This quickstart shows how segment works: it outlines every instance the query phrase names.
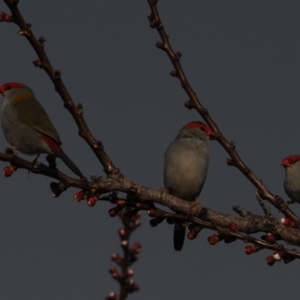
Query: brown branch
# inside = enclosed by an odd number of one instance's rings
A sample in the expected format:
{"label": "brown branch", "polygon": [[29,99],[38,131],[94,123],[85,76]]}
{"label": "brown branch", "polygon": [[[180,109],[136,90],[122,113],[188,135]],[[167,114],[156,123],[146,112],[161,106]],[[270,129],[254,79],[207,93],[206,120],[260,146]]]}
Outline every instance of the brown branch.
{"label": "brown branch", "polygon": [[[102,144],[93,137],[83,117],[81,104],[75,105],[61,79],[61,71],[53,68],[44,50],[44,38],[36,38],[31,29],[31,25],[26,23],[18,9],[16,0],[4,0],[12,12],[12,17],[1,13],[1,21],[14,22],[20,27],[19,34],[26,37],[40,58],[33,64],[45,70],[54,84],[56,90],[62,98],[66,107],[72,115],[79,128],[79,133],[90,146],[104,167],[104,171],[109,176],[105,181],[100,178],[91,181],[74,179],[60,172],[55,168],[36,163],[31,163],[13,155],[0,153],[0,160],[10,162],[13,167],[12,174],[16,168],[24,168],[32,172],[44,175],[59,180],[59,183],[50,183],[53,194],[57,196],[69,187],[77,187],[83,191],[76,194],[76,201],[86,199],[89,206],[94,206],[98,200],[110,200],[107,196],[100,198],[101,194],[110,193],[114,194],[118,191],[126,193],[128,197],[127,201],[138,209],[142,202],[145,208],[151,202],[163,205],[183,214],[181,215],[164,212],[157,219],[156,225],[164,219],[179,218],[186,222],[190,222],[198,228],[193,231],[199,233],[202,228],[208,228],[217,231],[222,238],[228,242],[238,239],[255,244],[255,253],[258,248],[264,248],[282,252],[286,255],[299,258],[299,252],[288,249],[279,244],[261,240],[249,235],[254,233],[263,232],[270,234],[277,240],[283,240],[291,244],[300,246],[300,234],[299,230],[282,225],[268,213],[267,209],[261,204],[266,214],[264,217],[252,214],[241,209],[236,209],[242,217],[238,218],[205,208],[202,208],[195,212],[193,218],[186,219],[190,212],[190,205],[186,202],[171,195],[164,191],[153,190],[133,182],[124,177],[114,165],[104,150]],[[289,218],[299,221],[298,217],[289,209],[285,209],[284,202],[281,198],[275,196],[264,186],[262,182],[243,162],[236,151],[234,144],[226,139],[210,116],[207,110],[200,103],[190,85],[179,62],[181,54],[173,51],[157,11],[156,2],[148,0],[152,13],[150,17],[150,26],[156,28],[160,34],[163,43],[157,43],[157,47],[166,51],[174,66],[175,70],[171,74],[179,78],[182,86],[191,99],[185,104],[189,108],[195,108],[214,131],[218,133],[217,139],[229,154],[231,158],[228,163],[237,167],[256,187],[260,196],[282,211]],[[158,210],[149,205],[148,210],[149,215]],[[231,223],[237,226],[237,230],[228,229]]]}
{"label": "brown branch", "polygon": [[55,90],[59,93],[64,103],[64,105],[72,115],[79,129],[79,135],[86,141],[101,163],[104,168],[104,172],[109,176],[123,176],[113,163],[105,151],[101,142],[96,140],[89,129],[83,117],[82,105],[78,104],[77,108],[65,86],[61,78],[61,70],[54,70],[44,49],[45,38],[41,36],[38,40],[31,29],[31,24],[27,23],[24,19],[17,6],[18,1],[14,0],[4,0],[4,1],[11,11],[13,22],[20,27],[19,35],[26,37],[38,56],[39,60],[33,62],[35,66],[37,66],[45,70],[55,86]]}
{"label": "brown branch", "polygon": [[[289,249],[280,244],[276,243],[276,239],[274,237],[274,242],[268,242],[243,233],[241,232],[246,230],[249,233],[257,232],[256,224],[260,223],[266,232],[272,232],[272,235],[278,239],[285,235],[285,241],[289,240],[291,243],[295,242],[295,245],[300,245],[298,240],[299,234],[299,230],[293,230],[279,223],[273,217],[265,218],[248,213],[246,218],[231,220],[233,222],[228,223],[229,220],[224,218],[224,215],[219,215],[216,211],[207,210],[207,221],[200,220],[194,218],[190,220],[191,224],[198,225],[201,229],[205,228],[217,231],[227,243],[229,242],[233,242],[237,239],[244,241],[246,243],[251,243],[260,247],[260,249],[268,249],[276,251],[280,251],[291,257],[300,258],[300,253],[294,249]],[[159,209],[152,209],[149,214],[158,218],[160,224],[165,219],[178,219],[185,220],[186,216],[172,213],[169,213]],[[194,239],[193,235],[188,234],[189,239]],[[193,226],[189,226],[191,232],[194,228]],[[234,229],[231,229],[232,225],[234,225]],[[155,224],[156,227],[156,222],[152,222]]]}
{"label": "brown branch", "polygon": [[182,87],[188,95],[190,100],[185,104],[187,108],[192,109],[192,108],[196,109],[213,131],[217,133],[217,140],[227,152],[231,156],[227,164],[237,167],[257,189],[259,194],[263,199],[268,201],[278,209],[282,211],[286,216],[300,223],[300,219],[293,211],[286,207],[284,200],[278,196],[272,194],[269,190],[263,183],[259,177],[257,177],[243,161],[236,150],[234,143],[230,142],[226,139],[217,125],[210,115],[208,111],[200,102],[188,81],[188,80],[180,63],[181,52],[175,53],[171,45],[167,34],[162,23],[157,7],[157,0],[147,0],[151,10],[151,15],[148,17],[150,22],[150,27],[156,28],[163,42],[159,42],[155,45],[166,52],[176,71],[171,71],[171,75],[179,79]]}
{"label": "brown branch", "polygon": [[[123,192],[127,194],[128,198],[127,202],[131,205],[136,205],[140,202],[147,204],[146,208],[151,216],[151,202],[156,203],[183,214],[176,217],[191,221],[185,217],[190,215],[190,204],[186,201],[179,199],[163,190],[155,190],[135,183],[125,178],[108,178],[104,180],[100,178],[98,180],[88,181],[84,179],[76,179],[68,176],[55,169],[50,168],[42,164],[29,162],[11,154],[0,153],[0,160],[10,162],[12,166],[29,170],[33,173],[47,176],[53,178],[57,179],[63,184],[62,188],[58,183],[53,183],[51,188],[54,196],[58,197],[60,193],[70,187],[75,187],[82,190],[80,198],[77,197],[78,193],[75,194],[75,200],[79,201],[86,200],[89,205],[93,207],[102,194],[110,193]],[[271,216],[261,216],[248,213],[241,217],[236,217],[218,212],[207,208],[202,207],[194,213],[193,217],[197,218],[198,225],[206,225],[205,227],[219,231],[221,227],[227,229],[229,224],[233,223],[237,224],[239,232],[249,234],[261,232],[272,233],[280,239],[285,241],[291,244],[300,246],[300,231],[280,224],[276,219]],[[209,222],[209,225],[200,222]],[[93,204],[88,202],[93,200]],[[107,198],[102,200],[109,200]]]}

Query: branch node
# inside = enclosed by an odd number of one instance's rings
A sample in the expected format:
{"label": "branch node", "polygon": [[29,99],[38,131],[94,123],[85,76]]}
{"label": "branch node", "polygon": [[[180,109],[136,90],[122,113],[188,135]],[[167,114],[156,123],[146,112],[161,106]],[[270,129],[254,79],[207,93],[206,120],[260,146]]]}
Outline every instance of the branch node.
{"label": "branch node", "polygon": [[64,108],[68,109],[72,107],[72,102],[68,101],[69,102],[64,102]]}
{"label": "branch node", "polygon": [[173,70],[173,71],[170,72],[170,75],[173,77],[178,77],[178,76],[177,72]]}
{"label": "branch node", "polygon": [[55,79],[59,79],[61,75],[62,71],[61,69],[58,69],[54,71],[54,75]]}
{"label": "branch node", "polygon": [[180,60],[181,56],[182,58],[182,53],[178,51],[178,52],[175,53],[175,58],[174,56],[175,60]]}
{"label": "branch node", "polygon": [[187,109],[191,109],[195,108],[194,103],[190,100],[189,100],[184,103],[184,104]]}
{"label": "branch node", "polygon": [[31,36],[31,32],[27,30],[19,30],[18,34],[22,36],[29,37]]}
{"label": "branch node", "polygon": [[103,149],[103,145],[101,141],[97,141],[97,143],[94,143],[93,146],[94,149]]}
{"label": "branch node", "polygon": [[150,17],[153,19],[151,20],[149,25],[150,27],[156,29],[154,28],[158,29],[162,27],[162,25],[159,20],[155,19],[154,20],[154,16]]}
{"label": "branch node", "polygon": [[77,106],[77,110],[79,115],[83,115],[83,107],[82,103],[78,103]]}
{"label": "branch node", "polygon": [[46,40],[45,37],[41,36],[38,40],[41,45],[43,45]]}
{"label": "branch node", "polygon": [[165,47],[163,43],[159,42],[158,41],[155,45],[156,47],[162,50],[165,50]]}
{"label": "branch node", "polygon": [[33,62],[34,66],[37,67],[38,67],[42,69],[44,68],[43,64],[40,60],[36,60],[34,61]]}
{"label": "branch node", "polygon": [[234,166],[235,165],[234,161],[230,158],[227,158],[226,161],[229,166]]}
{"label": "branch node", "polygon": [[236,146],[235,145],[234,141],[230,141],[229,145],[230,149],[233,149],[231,150],[235,149]]}
{"label": "branch node", "polygon": [[182,87],[185,88],[186,88],[188,84],[187,83],[186,81],[183,81],[181,84]]}

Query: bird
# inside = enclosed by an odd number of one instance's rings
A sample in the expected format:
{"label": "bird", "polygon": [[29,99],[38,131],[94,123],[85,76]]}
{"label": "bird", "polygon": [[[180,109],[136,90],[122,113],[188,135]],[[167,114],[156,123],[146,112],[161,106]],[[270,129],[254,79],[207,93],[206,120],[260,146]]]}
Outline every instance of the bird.
{"label": "bird", "polygon": [[284,181],[284,189],[286,193],[291,200],[287,203],[296,203],[294,202],[300,203],[300,155],[290,155],[281,161],[281,165],[285,168],[286,175]]}
{"label": "bird", "polygon": [[79,177],[83,177],[83,175],[79,169],[65,153],[61,147],[61,141],[55,128],[46,112],[36,98],[32,90],[27,86],[21,83],[10,82],[0,86],[0,92],[4,98],[1,117],[3,131],[7,141],[9,142],[14,152],[19,151],[22,153],[29,155],[35,155],[39,156],[42,153],[46,153],[59,158]]}
{"label": "bird", "polygon": [[[195,121],[187,124],[180,129],[178,134],[174,141],[168,146],[164,156],[164,187],[173,195],[184,200],[192,203],[192,205],[200,206],[197,198],[202,190],[207,174],[209,162],[209,139],[215,138],[216,134],[205,124],[201,122]],[[175,222],[173,240],[174,249],[177,251],[181,251],[184,243],[185,235],[185,226],[182,226],[182,222]]]}

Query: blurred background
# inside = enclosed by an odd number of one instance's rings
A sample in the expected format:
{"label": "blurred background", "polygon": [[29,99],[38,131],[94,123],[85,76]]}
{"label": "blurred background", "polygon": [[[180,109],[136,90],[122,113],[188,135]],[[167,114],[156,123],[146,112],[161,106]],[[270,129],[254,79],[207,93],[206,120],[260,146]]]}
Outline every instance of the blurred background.
{"label": "blurred background", "polygon": [[[84,1],[32,0],[28,2],[20,0],[19,7],[26,21],[31,23],[34,35],[46,37],[45,49],[54,67],[62,70],[62,78],[75,102],[83,104],[85,118],[95,137],[103,142],[106,151],[125,176],[140,184],[157,189],[163,187],[163,154],[182,126],[189,121],[202,119],[197,113],[186,109],[183,104],[188,99],[178,80],[168,75],[173,68],[166,54],[154,46],[160,39],[158,33],[149,27],[148,16],[150,11],[147,1]],[[281,159],[291,154],[299,154],[300,74],[299,44],[300,21],[300,2],[272,0],[233,1],[213,0],[159,1],[158,9],[174,50],[182,52],[182,66],[193,88],[226,137],[235,142],[239,153],[246,163],[264,182],[272,192],[286,198],[283,188],[284,171],[280,164]],[[84,202],[74,203],[73,196],[77,189],[70,189],[58,198],[53,198],[49,186],[51,179],[33,174],[28,178],[26,170],[18,170],[11,178],[0,177],[1,198],[0,205],[0,299],[103,299],[111,291],[119,292],[119,287],[107,271],[113,264],[109,258],[113,252],[122,253],[117,230],[121,225],[120,220],[107,216],[112,204],[99,201],[93,209]],[[297,299],[300,287],[295,279],[299,273],[299,260],[290,264],[276,263],[272,268],[266,264],[266,257],[273,252],[264,250],[250,256],[244,254],[245,244],[239,241],[228,245],[221,243],[210,247],[206,238],[214,232],[204,229],[195,241],[186,240],[182,252],[174,252],[172,242],[173,227],[165,222],[155,228],[150,228],[148,216],[144,213],[141,226],[132,237],[132,242],[139,241],[143,246],[137,262],[133,265],[134,279],[140,288],[140,292],[130,295],[128,299],[251,299]],[[103,176],[103,169],[87,145],[78,135],[76,126],[45,72],[31,63],[38,58],[25,38],[17,35],[19,28],[12,23],[1,23],[0,83],[14,81],[29,85],[48,113],[60,135],[65,151],[87,177],[92,175]],[[200,198],[203,205],[224,213],[233,214],[232,205],[237,204],[253,213],[263,214],[255,198],[255,189],[237,169],[226,165],[227,154],[217,142],[212,142],[209,174]],[[58,159],[58,168],[68,174],[74,174]],[[3,152],[8,145],[1,132],[0,148]],[[10,12],[2,0],[0,1],[0,11]],[[299,215],[300,207],[296,203],[292,208]],[[280,217],[277,210],[272,208],[274,215]],[[45,163],[45,154],[38,159]],[[29,160],[34,157],[19,155]],[[1,162],[2,167],[9,164]]]}

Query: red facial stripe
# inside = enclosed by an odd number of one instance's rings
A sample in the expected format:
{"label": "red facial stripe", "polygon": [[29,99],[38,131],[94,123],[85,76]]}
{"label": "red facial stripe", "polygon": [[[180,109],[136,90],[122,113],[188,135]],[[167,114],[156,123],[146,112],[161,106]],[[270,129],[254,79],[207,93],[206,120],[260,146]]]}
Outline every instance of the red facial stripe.
{"label": "red facial stripe", "polygon": [[285,167],[287,167],[293,164],[298,161],[300,161],[300,155],[292,155],[287,157],[283,160],[282,160],[280,164]]}
{"label": "red facial stripe", "polygon": [[45,141],[53,152],[56,153],[62,152],[62,150],[58,143],[54,140],[48,136],[46,135],[41,135],[40,138]]}
{"label": "red facial stripe", "polygon": [[2,93],[6,91],[14,88],[17,89],[21,89],[25,86],[24,85],[19,83],[15,83],[11,82],[13,83],[7,83],[1,86],[0,87],[0,93]]}

